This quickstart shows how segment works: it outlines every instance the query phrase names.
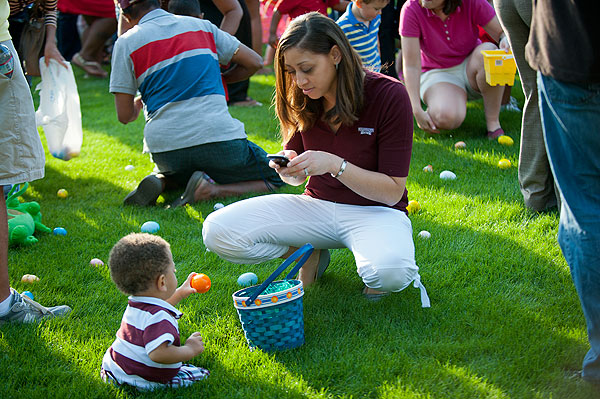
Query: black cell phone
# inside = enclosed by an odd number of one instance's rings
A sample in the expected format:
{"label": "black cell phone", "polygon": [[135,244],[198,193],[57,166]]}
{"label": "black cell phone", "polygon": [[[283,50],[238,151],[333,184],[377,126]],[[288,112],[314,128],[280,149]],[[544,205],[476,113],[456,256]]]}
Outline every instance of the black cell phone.
{"label": "black cell phone", "polygon": [[286,156],[273,154],[267,154],[267,158],[271,160],[280,166],[285,167],[289,162],[290,161]]}

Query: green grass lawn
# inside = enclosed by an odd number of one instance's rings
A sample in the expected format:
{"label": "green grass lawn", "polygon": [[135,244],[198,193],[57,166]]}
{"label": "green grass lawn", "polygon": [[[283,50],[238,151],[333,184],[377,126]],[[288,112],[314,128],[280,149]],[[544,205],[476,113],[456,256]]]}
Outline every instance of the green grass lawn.
{"label": "green grass lawn", "polygon": [[[517,184],[520,114],[504,112],[500,117],[505,130],[516,142],[508,148],[486,139],[482,103],[471,103],[464,126],[452,133],[430,136],[417,129],[408,184],[409,198],[418,200],[422,211],[412,216],[418,266],[432,303],[429,309],[421,308],[419,291],[412,286],[377,303],[367,302],[361,295],[362,285],[349,250],[334,250],[327,274],[304,295],[305,345],[295,350],[272,353],[249,350],[231,299],[239,274],[253,270],[262,282],[278,264],[277,260],[258,265],[234,265],[206,251],[201,238],[202,219],[212,211],[215,202],[232,203],[240,198],[230,198],[179,209],[122,207],[122,200],[152,168],[148,155],[142,154],[143,118],[126,126],[118,123],[107,81],[86,79],[76,70],[83,117],[84,139],[81,156],[66,162],[47,156],[45,179],[33,182],[24,199],[40,202],[45,225],[67,229],[67,236],[39,235],[39,244],[9,250],[9,272],[13,288],[32,291],[42,305],[68,304],[74,309],[70,316],[33,325],[4,325],[0,331],[0,398],[284,398],[593,398],[595,394],[584,382],[570,378],[588,349],[585,323],[567,265],[556,242],[558,212],[537,214],[525,209]],[[210,292],[191,296],[178,305],[184,314],[179,323],[183,340],[196,330],[203,334],[206,351],[190,363],[210,369],[211,377],[188,388],[140,394],[130,389],[118,389],[103,383],[98,375],[102,356],[113,340],[128,299],[110,281],[108,268],[89,266],[92,257],[106,261],[112,245],[123,236],[137,230],[145,221],[154,220],[162,226],[158,234],[171,243],[180,283],[191,271],[204,272],[213,280]],[[274,81],[273,76],[253,76],[250,94],[265,105],[257,109],[230,109],[233,115],[244,122],[250,138],[271,153],[280,149],[277,125],[270,103]],[[453,181],[440,180],[439,171],[450,169],[459,176]],[[41,277],[33,286],[19,281],[26,272]],[[504,171],[495,166],[500,158],[509,158],[514,166]],[[63,187],[70,193],[66,199],[57,198],[56,191]],[[158,199],[163,205],[176,198],[177,192]],[[416,237],[422,229],[432,233],[429,241]],[[519,86],[512,91],[522,106],[523,98]],[[454,150],[455,141],[466,141],[466,149]],[[287,187],[283,192],[300,193],[303,187]],[[426,164],[434,165],[434,174],[421,171]],[[190,110],[190,117],[202,117]]]}

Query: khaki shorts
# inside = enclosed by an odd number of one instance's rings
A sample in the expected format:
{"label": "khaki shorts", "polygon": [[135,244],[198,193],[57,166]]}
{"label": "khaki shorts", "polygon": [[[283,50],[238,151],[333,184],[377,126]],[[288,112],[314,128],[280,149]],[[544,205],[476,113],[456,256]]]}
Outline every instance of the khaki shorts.
{"label": "khaki shorts", "polygon": [[468,100],[475,100],[481,98],[481,94],[472,88],[469,83],[466,71],[467,59],[465,59],[462,63],[450,68],[440,69],[433,69],[421,74],[420,83],[420,96],[422,101],[426,90],[435,84],[440,83],[451,83],[461,88],[466,91]]}
{"label": "khaki shorts", "polygon": [[23,74],[18,57],[11,40],[0,43],[9,48],[13,54],[14,60],[14,71],[11,79],[0,73],[0,121],[1,125],[0,132],[0,185],[17,184],[43,178],[44,174],[45,155],[36,126],[33,102],[29,86]]}

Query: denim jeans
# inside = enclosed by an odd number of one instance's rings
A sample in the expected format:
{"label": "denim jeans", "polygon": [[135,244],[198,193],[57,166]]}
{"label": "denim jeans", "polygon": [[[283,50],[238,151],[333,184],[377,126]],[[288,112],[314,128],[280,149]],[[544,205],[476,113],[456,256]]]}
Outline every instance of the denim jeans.
{"label": "denim jeans", "polygon": [[562,82],[538,73],[538,84],[540,108],[547,150],[551,166],[561,194],[562,202],[558,238],[561,249],[570,268],[573,281],[579,296],[587,326],[588,337],[591,348],[584,358],[582,378],[600,384],[600,84],[577,84]]}

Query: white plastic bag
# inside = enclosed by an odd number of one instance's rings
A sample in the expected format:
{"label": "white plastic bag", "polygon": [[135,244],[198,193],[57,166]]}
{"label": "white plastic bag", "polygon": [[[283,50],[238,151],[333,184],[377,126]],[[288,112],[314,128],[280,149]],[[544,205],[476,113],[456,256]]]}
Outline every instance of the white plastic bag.
{"label": "white plastic bag", "polygon": [[42,80],[35,90],[40,90],[40,101],[36,116],[36,124],[43,127],[49,151],[55,157],[66,161],[79,155],[83,138],[80,103],[77,87],[71,65],[67,61],[68,69],[65,68],[52,58],[47,68],[43,56],[39,61]]}

